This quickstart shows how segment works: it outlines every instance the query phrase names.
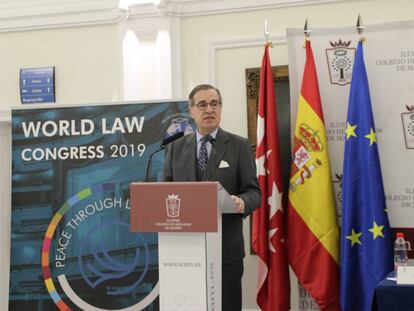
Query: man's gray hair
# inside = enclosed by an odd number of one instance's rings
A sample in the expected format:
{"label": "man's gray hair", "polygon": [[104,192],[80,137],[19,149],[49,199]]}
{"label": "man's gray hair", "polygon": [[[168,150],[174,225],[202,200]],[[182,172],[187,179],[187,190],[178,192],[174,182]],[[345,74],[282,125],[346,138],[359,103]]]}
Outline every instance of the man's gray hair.
{"label": "man's gray hair", "polygon": [[221,106],[222,104],[222,97],[220,92],[219,89],[209,84],[200,84],[193,88],[189,95],[189,104],[190,106],[194,106],[195,105],[194,98],[195,94],[200,91],[212,89],[216,91],[219,96],[219,102]]}

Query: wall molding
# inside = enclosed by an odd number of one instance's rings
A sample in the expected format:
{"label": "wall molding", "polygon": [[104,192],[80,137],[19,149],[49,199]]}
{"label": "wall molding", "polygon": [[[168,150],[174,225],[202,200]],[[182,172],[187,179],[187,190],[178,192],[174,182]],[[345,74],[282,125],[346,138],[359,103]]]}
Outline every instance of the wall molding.
{"label": "wall molding", "polygon": [[116,23],[126,17],[126,12],[118,7],[118,1],[114,0],[40,0],[29,0],[13,1],[7,0],[0,5],[0,32],[6,32],[54,28]]}
{"label": "wall molding", "polygon": [[305,5],[313,4],[326,3],[349,1],[350,0],[246,0],[242,1],[238,0],[195,0],[191,1],[185,0],[173,0],[170,2],[182,3],[182,10],[181,14],[185,16],[191,16],[215,14],[260,10],[271,9],[285,7]]}
{"label": "wall molding", "polygon": [[159,0],[159,4],[150,3],[134,5],[127,10],[119,8],[119,0],[113,0],[2,0],[0,7],[0,32],[22,31],[27,30],[93,25],[117,23],[126,19],[140,19],[169,16],[178,17],[186,17],[230,13],[270,9],[285,7],[330,3],[358,1],[356,0],[241,0]]}
{"label": "wall molding", "polygon": [[160,0],[160,4],[156,6],[149,4],[136,5],[130,8],[129,15],[133,18],[151,17],[157,15],[166,16],[173,16],[186,17],[239,12],[261,10],[295,6],[337,2],[354,1],[356,0],[246,0],[242,1],[238,0]]}
{"label": "wall molding", "polygon": [[[264,44],[263,37],[253,37],[249,38],[231,39],[222,40],[208,41],[206,49],[207,50],[206,65],[206,81],[214,86],[215,84],[216,53],[220,50],[240,48],[253,47],[263,46]],[[286,45],[287,41],[286,36],[270,36],[269,40],[274,46],[281,45]]]}

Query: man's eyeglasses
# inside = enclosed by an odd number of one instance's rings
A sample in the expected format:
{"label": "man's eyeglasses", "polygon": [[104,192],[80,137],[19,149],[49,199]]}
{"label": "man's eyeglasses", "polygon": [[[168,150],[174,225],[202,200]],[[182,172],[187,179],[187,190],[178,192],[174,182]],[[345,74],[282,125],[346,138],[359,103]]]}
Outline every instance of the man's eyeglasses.
{"label": "man's eyeglasses", "polygon": [[201,111],[205,111],[207,108],[209,104],[212,110],[217,110],[221,107],[221,103],[217,100],[213,100],[209,102],[203,101],[201,101],[194,105],[197,109]]}

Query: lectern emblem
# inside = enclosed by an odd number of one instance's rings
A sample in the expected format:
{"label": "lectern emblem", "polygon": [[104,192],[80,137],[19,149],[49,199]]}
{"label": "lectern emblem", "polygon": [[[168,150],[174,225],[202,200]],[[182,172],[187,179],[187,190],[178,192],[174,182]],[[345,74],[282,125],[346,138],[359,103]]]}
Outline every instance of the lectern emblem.
{"label": "lectern emblem", "polygon": [[407,104],[406,108],[409,111],[401,114],[404,134],[406,146],[407,149],[414,149],[414,106],[408,106]]}
{"label": "lectern emblem", "polygon": [[347,84],[350,84],[352,75],[352,68],[355,56],[355,48],[349,48],[351,41],[342,41],[340,38],[339,41],[335,42],[330,41],[331,48],[326,49],[326,54],[330,76],[331,84],[335,84],[343,86]]}
{"label": "lectern emblem", "polygon": [[174,218],[179,217],[180,209],[180,199],[178,195],[179,194],[172,194],[167,196],[166,202],[167,216],[171,218]]}

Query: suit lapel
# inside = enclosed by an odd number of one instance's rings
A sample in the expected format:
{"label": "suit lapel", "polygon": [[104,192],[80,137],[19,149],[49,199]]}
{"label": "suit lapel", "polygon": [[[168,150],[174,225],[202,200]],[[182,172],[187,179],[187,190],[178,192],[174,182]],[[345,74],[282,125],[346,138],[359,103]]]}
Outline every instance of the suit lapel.
{"label": "suit lapel", "polygon": [[214,172],[218,167],[225,153],[227,148],[227,144],[228,140],[227,133],[220,128],[219,127],[216,137],[215,147],[213,147],[212,152],[210,156],[206,170],[203,176],[203,180],[211,180],[212,177]]}
{"label": "suit lapel", "polygon": [[185,137],[185,145],[183,149],[184,151],[182,161],[184,161],[184,167],[189,181],[196,181],[197,179],[196,168],[196,137],[195,133],[191,133]]}

